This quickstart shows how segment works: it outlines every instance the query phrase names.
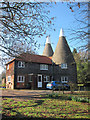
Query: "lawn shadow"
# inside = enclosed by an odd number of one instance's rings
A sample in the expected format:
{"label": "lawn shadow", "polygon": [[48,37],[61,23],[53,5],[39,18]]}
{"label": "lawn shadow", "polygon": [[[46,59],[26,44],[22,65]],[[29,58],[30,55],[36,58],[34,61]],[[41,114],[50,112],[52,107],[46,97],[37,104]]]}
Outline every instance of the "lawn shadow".
{"label": "lawn shadow", "polygon": [[2,96],[2,98],[18,98],[25,99],[34,98],[38,99],[36,98],[45,98],[47,97],[42,97],[38,95],[32,95],[28,96]]}
{"label": "lawn shadow", "polygon": [[78,119],[74,118],[76,119],[72,118],[67,119],[69,118],[53,118],[47,117],[49,118],[41,117],[34,117],[30,116],[32,117],[27,117],[23,115],[22,116],[19,112],[17,117],[17,115],[15,116],[10,117],[12,116],[8,116],[2,115],[2,120],[89,120],[85,118],[86,119],[82,118],[76,118]]}
{"label": "lawn shadow", "polygon": [[42,104],[44,101],[45,100],[38,100],[34,103],[38,103],[36,105],[32,105],[32,107],[35,107]]}

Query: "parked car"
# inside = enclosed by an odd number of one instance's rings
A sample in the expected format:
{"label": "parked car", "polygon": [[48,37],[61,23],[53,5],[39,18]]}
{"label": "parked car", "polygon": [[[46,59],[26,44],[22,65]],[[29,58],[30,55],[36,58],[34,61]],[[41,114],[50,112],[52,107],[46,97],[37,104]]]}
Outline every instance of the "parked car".
{"label": "parked car", "polygon": [[70,86],[68,84],[60,82],[61,81],[53,81],[49,82],[46,86],[47,89],[54,89],[52,90],[60,89],[61,90],[62,89],[69,90]]}

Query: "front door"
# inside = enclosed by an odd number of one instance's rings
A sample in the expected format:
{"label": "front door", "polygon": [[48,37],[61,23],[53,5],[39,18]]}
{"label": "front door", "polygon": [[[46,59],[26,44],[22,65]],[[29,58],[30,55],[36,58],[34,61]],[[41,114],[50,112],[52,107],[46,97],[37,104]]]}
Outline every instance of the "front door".
{"label": "front door", "polygon": [[37,80],[38,84],[38,88],[41,88],[42,86],[42,75],[38,75],[38,82]]}

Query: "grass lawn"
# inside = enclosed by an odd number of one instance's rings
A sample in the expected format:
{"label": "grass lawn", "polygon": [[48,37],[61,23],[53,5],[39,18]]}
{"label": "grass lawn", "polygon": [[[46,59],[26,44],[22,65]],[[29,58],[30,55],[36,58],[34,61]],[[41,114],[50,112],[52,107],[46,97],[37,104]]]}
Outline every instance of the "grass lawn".
{"label": "grass lawn", "polygon": [[42,120],[47,118],[49,120],[51,118],[57,119],[61,118],[62,120],[62,118],[66,119],[67,117],[67,119],[74,118],[74,119],[76,118],[89,119],[90,117],[88,111],[88,107],[89,103],[75,102],[76,101],[65,100],[50,98],[42,98],[42,97],[39,99],[32,99],[26,100],[28,99],[11,98],[3,98],[2,105],[2,114],[4,119],[5,117],[9,119],[9,118],[13,117],[22,118],[20,117],[25,118],[23,117],[28,118],[42,118]]}

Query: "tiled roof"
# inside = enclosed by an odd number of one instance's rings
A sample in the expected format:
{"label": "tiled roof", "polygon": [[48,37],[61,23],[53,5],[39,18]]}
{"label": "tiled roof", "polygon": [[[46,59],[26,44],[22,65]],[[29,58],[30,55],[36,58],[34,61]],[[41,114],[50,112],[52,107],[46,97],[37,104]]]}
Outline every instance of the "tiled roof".
{"label": "tiled roof", "polygon": [[48,56],[49,57],[53,55],[53,51],[52,47],[50,43],[46,43],[43,53],[44,56]]}
{"label": "tiled roof", "polygon": [[49,57],[53,55],[53,50],[51,45],[50,38],[51,37],[47,36],[46,43],[44,48],[43,55]]}
{"label": "tiled roof", "polygon": [[22,60],[26,62],[30,62],[41,63],[48,64],[52,64],[52,60],[48,57],[40,55],[31,54],[27,53],[25,53],[21,54],[18,58],[17,56],[16,60]]}
{"label": "tiled roof", "polygon": [[75,63],[75,61],[71,51],[65,37],[64,36],[60,36],[62,37],[59,37],[59,41],[58,42],[54,53],[52,57],[53,62],[57,63],[56,64],[66,63],[70,64],[68,63]]}
{"label": "tiled roof", "polygon": [[23,61],[28,62],[40,63],[47,64],[52,64],[52,61],[49,57],[40,55],[31,54],[27,53],[22,53],[24,54],[20,54],[17,58],[12,59],[11,61],[6,64],[8,64],[14,61],[15,60]]}

